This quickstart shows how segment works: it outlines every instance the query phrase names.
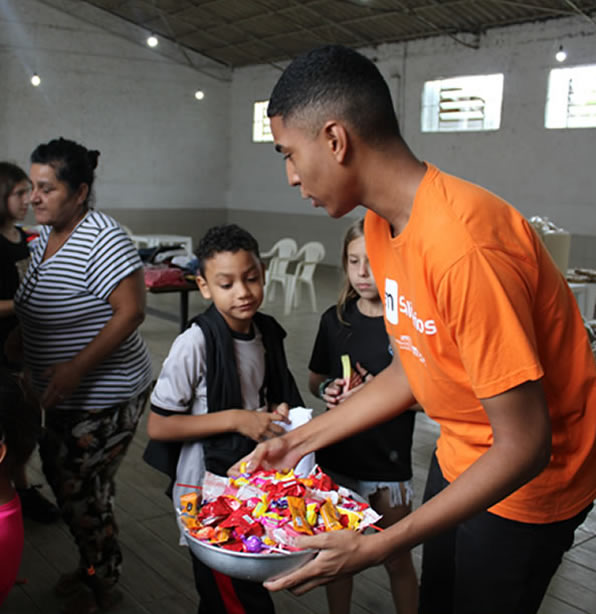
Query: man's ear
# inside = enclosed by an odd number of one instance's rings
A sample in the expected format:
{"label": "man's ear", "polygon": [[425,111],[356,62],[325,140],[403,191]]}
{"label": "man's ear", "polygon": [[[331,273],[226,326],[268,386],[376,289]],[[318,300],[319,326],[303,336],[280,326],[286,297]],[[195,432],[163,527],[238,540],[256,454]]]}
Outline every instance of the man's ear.
{"label": "man's ear", "polygon": [[322,133],[331,153],[335,158],[338,163],[343,164],[347,158],[348,152],[350,145],[350,140],[348,132],[344,124],[335,120],[328,120],[323,127]]}
{"label": "man's ear", "polygon": [[196,275],[196,283],[203,297],[208,300],[212,298],[207,282],[201,275]]}

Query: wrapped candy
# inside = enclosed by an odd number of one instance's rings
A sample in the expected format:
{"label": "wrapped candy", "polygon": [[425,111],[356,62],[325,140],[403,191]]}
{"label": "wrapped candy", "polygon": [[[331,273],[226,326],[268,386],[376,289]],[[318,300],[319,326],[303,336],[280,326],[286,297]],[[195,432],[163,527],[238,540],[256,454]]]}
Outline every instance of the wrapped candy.
{"label": "wrapped candy", "polygon": [[290,496],[287,499],[292,521],[292,526],[297,532],[312,535],[312,530],[306,518],[306,508],[304,500],[298,497]]}
{"label": "wrapped candy", "polygon": [[342,529],[343,527],[338,517],[336,509],[332,502],[330,500],[326,500],[323,504],[320,509],[320,514],[323,520],[326,529],[329,531]]}
{"label": "wrapped candy", "polygon": [[229,479],[207,473],[203,486],[203,500],[200,506],[198,492],[182,495],[180,499],[180,520],[192,537],[237,552],[265,553],[273,551],[294,551],[298,549],[295,544],[297,537],[329,531],[345,529],[359,531],[377,521],[381,517],[365,503],[355,500],[350,491],[335,484],[332,479],[315,466],[311,473],[305,477],[296,476],[293,471],[281,472],[260,470],[252,474],[245,473],[241,478]]}

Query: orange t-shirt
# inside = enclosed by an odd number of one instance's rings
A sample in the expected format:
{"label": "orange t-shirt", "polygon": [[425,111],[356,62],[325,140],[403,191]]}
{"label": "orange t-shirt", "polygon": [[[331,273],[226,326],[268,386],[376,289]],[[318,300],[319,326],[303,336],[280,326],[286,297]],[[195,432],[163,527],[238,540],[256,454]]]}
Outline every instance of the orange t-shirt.
{"label": "orange t-shirt", "polygon": [[550,465],[539,475],[489,510],[505,518],[532,523],[554,522],[574,516],[596,498],[596,366],[573,294],[530,225],[519,212],[487,190],[442,172],[430,164],[417,192],[409,221],[400,235],[392,237],[388,222],[369,210],[365,222],[365,239],[372,270],[385,306],[385,320],[388,334],[393,337],[412,390],[428,415],[442,425],[436,453],[445,478],[452,482],[492,445],[492,429],[479,399],[495,396],[527,381],[543,379],[552,425],[552,451]]}

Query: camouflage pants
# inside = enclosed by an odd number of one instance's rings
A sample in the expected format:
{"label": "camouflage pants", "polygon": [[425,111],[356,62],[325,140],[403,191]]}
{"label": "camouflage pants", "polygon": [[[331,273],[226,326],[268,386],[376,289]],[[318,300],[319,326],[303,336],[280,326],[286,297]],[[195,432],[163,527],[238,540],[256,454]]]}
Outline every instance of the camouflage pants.
{"label": "camouflage pants", "polygon": [[40,444],[40,453],[44,474],[53,491],[64,520],[74,538],[79,550],[81,568],[109,585],[116,584],[120,574],[122,555],[117,539],[118,530],[114,517],[113,503],[115,492],[115,474],[135,433],[137,425],[145,407],[149,393],[149,389],[137,397],[97,412],[85,411],[47,411],[46,428]]}

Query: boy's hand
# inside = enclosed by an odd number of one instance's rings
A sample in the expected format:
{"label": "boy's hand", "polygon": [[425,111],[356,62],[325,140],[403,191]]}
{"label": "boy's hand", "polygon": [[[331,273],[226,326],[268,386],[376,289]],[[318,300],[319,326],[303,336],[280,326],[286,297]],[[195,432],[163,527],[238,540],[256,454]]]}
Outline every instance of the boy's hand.
{"label": "boy's hand", "polygon": [[242,434],[258,442],[263,441],[286,433],[282,426],[274,423],[277,421],[287,421],[287,418],[281,413],[275,412],[239,410],[237,425],[236,430]]}
{"label": "boy's hand", "polygon": [[290,410],[288,403],[284,402],[277,404],[272,404],[270,410],[271,412],[276,413],[282,417],[276,420],[289,424],[290,422],[289,416]]}

